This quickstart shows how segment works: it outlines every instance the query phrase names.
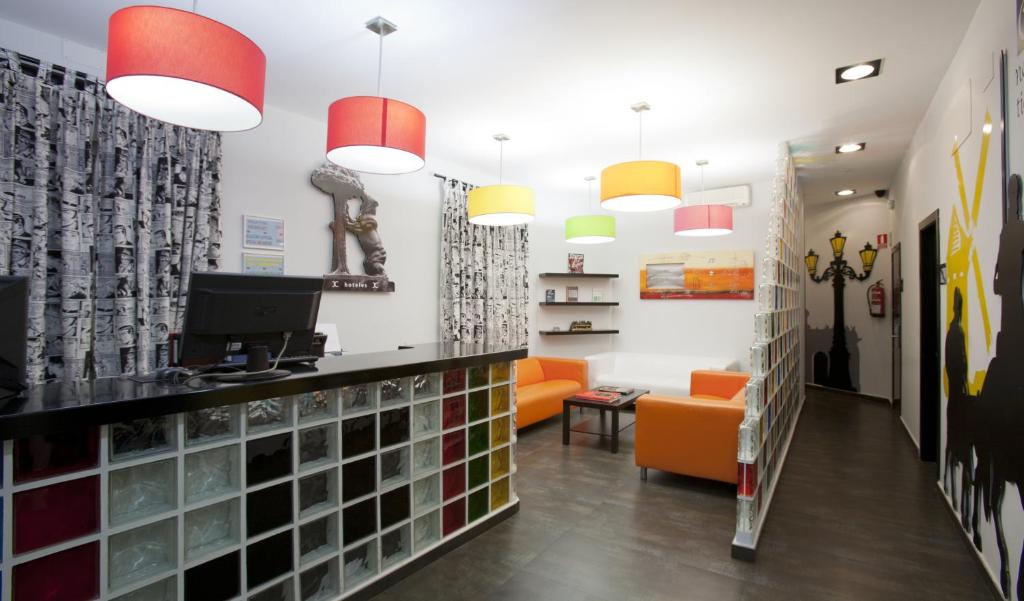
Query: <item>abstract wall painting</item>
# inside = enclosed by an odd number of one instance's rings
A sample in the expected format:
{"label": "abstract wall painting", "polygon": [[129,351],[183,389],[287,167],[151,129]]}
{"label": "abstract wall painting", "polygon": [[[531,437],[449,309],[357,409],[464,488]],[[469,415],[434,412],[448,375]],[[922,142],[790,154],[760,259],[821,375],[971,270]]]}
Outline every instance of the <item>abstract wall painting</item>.
{"label": "abstract wall painting", "polygon": [[754,296],[754,252],[750,250],[700,250],[668,252],[646,255],[641,258],[640,281],[640,298],[645,300],[662,299],[719,299],[752,300]]}

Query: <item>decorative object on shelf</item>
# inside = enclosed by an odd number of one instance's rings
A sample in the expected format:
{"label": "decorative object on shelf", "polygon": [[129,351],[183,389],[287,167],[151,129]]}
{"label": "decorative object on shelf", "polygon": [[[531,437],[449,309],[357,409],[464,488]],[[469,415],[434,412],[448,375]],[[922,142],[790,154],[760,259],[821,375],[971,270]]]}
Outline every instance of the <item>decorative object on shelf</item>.
{"label": "decorative object on shelf", "polygon": [[243,253],[242,264],[242,272],[246,274],[263,275],[284,275],[284,255],[272,255],[249,253]]}
{"label": "decorative object on shelf", "polygon": [[640,298],[645,300],[658,299],[719,299],[750,300],[754,299],[754,253],[750,250],[705,250],[701,251],[677,251],[642,256],[640,275]]}
{"label": "decorative object on shelf", "polygon": [[570,331],[576,332],[579,331],[592,331],[593,329],[591,321],[587,320],[576,320],[571,322],[570,327]]}
{"label": "decorative object on shelf", "polygon": [[844,251],[847,238],[837,231],[830,241],[833,258],[828,267],[821,276],[816,275],[819,256],[811,248],[804,260],[811,281],[815,283],[831,281],[833,287],[834,319],[832,326],[833,333],[831,347],[829,351],[827,386],[845,390],[856,390],[852,383],[849,363],[850,353],[847,347],[844,304],[845,280],[864,281],[870,276],[878,251],[868,243],[858,252],[864,272],[858,275],[844,258]]}
{"label": "decorative object on shelf", "polygon": [[674,211],[674,234],[678,236],[699,237],[719,236],[732,233],[733,227],[733,211],[731,206],[723,205],[703,204],[704,196],[704,167],[708,164],[708,160],[698,160],[696,163],[700,170],[701,204],[677,207]]}
{"label": "decorative object on shelf", "polygon": [[651,109],[645,101],[630,106],[638,118],[638,160],[615,164],[605,168],[601,174],[601,206],[607,210],[626,212],[649,212],[673,208],[681,204],[682,192],[680,168],[673,163],[661,161],[642,160],[643,140],[642,113]]}
{"label": "decorative object on shelf", "polygon": [[[332,197],[334,219],[330,225],[333,241],[332,249],[331,272],[325,275],[325,291],[395,292],[395,283],[389,280],[384,268],[386,253],[378,231],[377,208],[379,203],[367,193],[357,174],[326,161],[322,166],[314,170],[310,180],[316,188]],[[355,237],[364,255],[363,274],[350,274],[346,249],[346,240],[349,233]],[[353,216],[351,209],[354,200],[357,205],[357,213]]]}
{"label": "decorative object on shelf", "polygon": [[192,12],[157,6],[130,6],[114,12],[109,19],[106,74],[106,92],[123,105],[146,116],[180,126],[213,131],[239,131],[254,128],[262,122],[266,60],[260,48],[243,34],[221,23],[195,13],[195,4]]}
{"label": "decorative object on shelf", "polygon": [[545,302],[551,303],[556,302],[556,293],[555,289],[546,289],[545,294]]}
{"label": "decorative object on shelf", "polygon": [[592,297],[591,302],[603,302],[603,291],[596,288],[592,290]]}
{"label": "decorative object on shelf", "polygon": [[[616,233],[614,216],[595,214],[586,214],[569,217],[565,222],[565,238],[568,243],[592,245],[606,243],[614,241]],[[596,179],[593,175],[584,178],[588,185],[586,201],[588,208],[591,203],[592,182]]]}
{"label": "decorative object on shelf", "polygon": [[366,22],[365,28],[378,35],[378,67],[376,96],[357,96],[342,98],[332,103],[328,110],[327,147],[326,160],[341,167],[357,171],[380,174],[400,174],[418,171],[425,163],[426,117],[420,110],[410,104],[381,96],[383,38],[397,30],[395,24],[379,16]]}
{"label": "decorative object on shelf", "polygon": [[506,226],[524,224],[533,221],[535,213],[533,192],[529,187],[503,184],[503,144],[511,138],[505,134],[494,134],[493,139],[499,142],[499,184],[474,188],[469,191],[467,210],[470,223],[489,226]]}
{"label": "decorative object on shelf", "polygon": [[568,253],[568,268],[570,274],[580,274],[584,273],[584,255],[580,253]]}
{"label": "decorative object on shelf", "polygon": [[284,219],[280,218],[249,215],[243,215],[243,248],[283,251],[285,247],[285,224]]}
{"label": "decorative object on shelf", "polygon": [[571,303],[578,302],[579,298],[579,290],[577,286],[570,286],[566,288],[566,301]]}
{"label": "decorative object on shelf", "polygon": [[552,331],[558,332],[562,330],[561,329],[560,326],[553,326],[552,329]]}

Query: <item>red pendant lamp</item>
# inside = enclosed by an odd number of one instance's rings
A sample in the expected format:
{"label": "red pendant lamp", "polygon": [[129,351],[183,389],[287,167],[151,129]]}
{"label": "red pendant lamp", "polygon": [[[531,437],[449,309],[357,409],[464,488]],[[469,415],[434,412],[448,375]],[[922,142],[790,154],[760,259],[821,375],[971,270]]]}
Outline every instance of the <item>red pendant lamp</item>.
{"label": "red pendant lamp", "polygon": [[197,129],[220,131],[239,131],[254,128],[262,122],[266,60],[262,51],[253,41],[231,27],[192,12],[156,6],[133,6],[116,11],[109,19],[107,52],[106,89],[111,97],[134,111],[165,122]]}
{"label": "red pendant lamp", "polygon": [[425,142],[426,116],[411,104],[380,96],[383,38],[397,30],[396,25],[379,16],[365,23],[367,28],[379,36],[377,96],[356,96],[339,99],[330,105],[328,113],[327,149],[326,159],[342,167],[362,172],[382,174],[401,174],[417,171],[425,165]]}
{"label": "red pendant lamp", "polygon": [[[733,214],[732,207],[725,205],[699,204],[701,205],[682,206],[675,209],[674,216],[674,235],[688,237],[707,237],[731,234],[733,230]],[[708,160],[698,160],[697,164],[700,168],[701,192],[701,201],[703,202],[704,191],[703,172],[704,167],[708,164]]]}

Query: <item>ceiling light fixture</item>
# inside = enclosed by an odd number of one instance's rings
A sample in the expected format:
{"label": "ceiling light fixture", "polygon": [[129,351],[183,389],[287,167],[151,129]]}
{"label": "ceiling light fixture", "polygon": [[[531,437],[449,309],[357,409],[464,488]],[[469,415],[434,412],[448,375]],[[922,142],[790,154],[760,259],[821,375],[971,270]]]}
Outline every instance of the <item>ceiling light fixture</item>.
{"label": "ceiling light fixture", "polygon": [[529,187],[503,184],[503,144],[511,138],[504,134],[496,134],[492,137],[499,142],[499,184],[474,188],[468,193],[467,212],[470,223],[489,226],[507,226],[524,224],[533,220],[535,213],[533,192]]}
{"label": "ceiling light fixture", "polygon": [[642,120],[642,113],[651,109],[645,101],[630,106],[638,117],[638,160],[615,164],[605,168],[601,174],[601,186],[600,191],[602,207],[608,210],[626,212],[650,212],[672,208],[680,205],[682,194],[680,168],[673,163],[661,161],[642,160],[643,139]]}
{"label": "ceiling light fixture", "polygon": [[708,164],[708,160],[699,160],[695,162],[700,169],[701,205],[681,206],[674,211],[674,234],[678,236],[691,237],[707,237],[731,234],[733,230],[733,214],[732,207],[725,205],[717,205],[703,204],[704,198],[704,167]]}
{"label": "ceiling light fixture", "polygon": [[866,148],[866,143],[847,143],[835,147],[836,154],[845,154],[857,152],[862,151]]}
{"label": "ceiling light fixture", "polygon": [[197,14],[195,1],[192,12],[171,8],[152,6],[132,6],[118,10],[110,16],[108,27],[106,90],[118,103],[146,116],[180,126],[213,131],[239,131],[254,128],[262,122],[266,60],[262,51],[252,40],[229,26]]}
{"label": "ceiling light fixture", "polygon": [[[616,224],[614,216],[595,214],[586,214],[569,217],[565,222],[565,236],[566,242],[576,244],[600,244],[614,241],[616,236]],[[587,199],[586,203],[589,209],[591,202],[592,183],[596,178],[592,176],[588,176],[583,179],[588,183]]]}
{"label": "ceiling light fixture", "polygon": [[327,152],[326,158],[334,164],[357,171],[380,174],[401,174],[417,171],[425,165],[425,141],[426,117],[420,110],[409,104],[381,96],[383,38],[396,31],[397,25],[379,16],[365,23],[367,29],[379,36],[378,57],[377,96],[349,96],[331,103],[328,111]]}
{"label": "ceiling light fixture", "polygon": [[834,194],[839,197],[846,197],[851,196],[857,192],[853,189],[842,189],[841,190],[837,190]]}
{"label": "ceiling light fixture", "polygon": [[882,59],[876,59],[874,60],[840,67],[835,70],[835,83],[838,84],[851,82],[878,76],[881,70]]}

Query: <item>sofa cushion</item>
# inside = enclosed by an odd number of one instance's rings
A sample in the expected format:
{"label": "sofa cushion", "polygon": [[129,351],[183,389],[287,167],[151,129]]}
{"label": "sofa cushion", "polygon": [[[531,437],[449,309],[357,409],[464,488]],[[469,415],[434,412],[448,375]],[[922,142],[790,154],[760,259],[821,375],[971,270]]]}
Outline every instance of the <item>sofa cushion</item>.
{"label": "sofa cushion", "polygon": [[550,380],[524,386],[520,384],[516,389],[517,427],[522,427],[562,413],[562,401],[580,391],[582,387],[579,383],[571,380]]}
{"label": "sofa cushion", "polygon": [[520,387],[536,384],[544,380],[544,374],[539,360],[531,357],[517,361],[517,382]]}

